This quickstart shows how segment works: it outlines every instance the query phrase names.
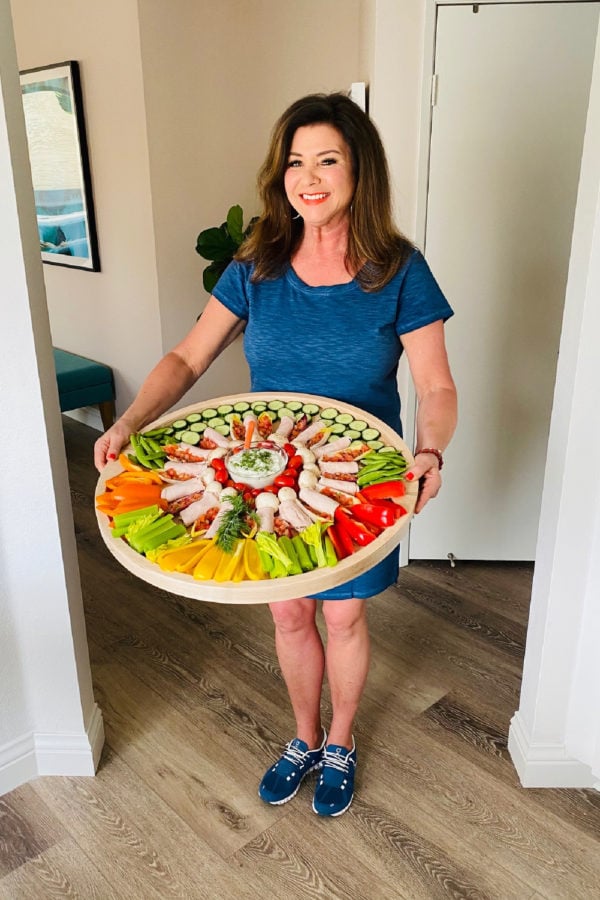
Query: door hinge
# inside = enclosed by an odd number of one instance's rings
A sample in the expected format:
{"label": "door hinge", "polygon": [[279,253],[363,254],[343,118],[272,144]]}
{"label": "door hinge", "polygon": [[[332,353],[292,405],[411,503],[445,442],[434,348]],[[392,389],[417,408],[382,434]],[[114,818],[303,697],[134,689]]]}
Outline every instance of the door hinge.
{"label": "door hinge", "polygon": [[438,76],[435,72],[432,76],[431,89],[431,106],[434,107],[437,105],[438,91]]}

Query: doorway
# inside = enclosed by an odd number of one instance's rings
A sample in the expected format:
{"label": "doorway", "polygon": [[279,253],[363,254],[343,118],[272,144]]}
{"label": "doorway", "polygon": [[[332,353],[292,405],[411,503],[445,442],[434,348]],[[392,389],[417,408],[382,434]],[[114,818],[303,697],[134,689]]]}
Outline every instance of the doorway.
{"label": "doorway", "polygon": [[442,493],[410,530],[410,559],[442,559],[451,554],[459,560],[534,560],[556,366],[582,147],[600,4],[560,2],[437,6],[424,246],[426,256],[457,314],[447,327],[448,350],[460,397],[460,425],[447,455],[447,476]]}

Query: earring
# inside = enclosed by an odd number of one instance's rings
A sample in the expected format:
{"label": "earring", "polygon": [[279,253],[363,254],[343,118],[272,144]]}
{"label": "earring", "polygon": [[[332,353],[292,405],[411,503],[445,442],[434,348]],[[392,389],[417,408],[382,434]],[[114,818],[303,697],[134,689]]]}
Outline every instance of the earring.
{"label": "earring", "polygon": [[301,218],[300,214],[298,213],[295,214],[297,215],[293,215],[291,216],[292,220],[297,220]]}

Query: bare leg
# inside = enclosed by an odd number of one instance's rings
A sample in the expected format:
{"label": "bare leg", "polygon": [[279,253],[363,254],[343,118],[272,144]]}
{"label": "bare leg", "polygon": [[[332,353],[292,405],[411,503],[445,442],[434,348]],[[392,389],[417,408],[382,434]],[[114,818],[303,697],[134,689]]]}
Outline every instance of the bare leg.
{"label": "bare leg", "polygon": [[367,678],[370,656],[370,643],[366,613],[366,601],[357,599],[342,601],[323,601],[323,612],[327,627],[326,667],[330,687],[333,715],[328,741],[351,749],[353,724]]}
{"label": "bare leg", "polygon": [[308,597],[269,604],[275,625],[275,642],[279,662],[288,691],[297,726],[296,736],[305,741],[310,749],[316,748],[322,741],[322,732],[320,710],[321,695],[324,672],[324,648],[315,622],[316,610],[316,601]]}

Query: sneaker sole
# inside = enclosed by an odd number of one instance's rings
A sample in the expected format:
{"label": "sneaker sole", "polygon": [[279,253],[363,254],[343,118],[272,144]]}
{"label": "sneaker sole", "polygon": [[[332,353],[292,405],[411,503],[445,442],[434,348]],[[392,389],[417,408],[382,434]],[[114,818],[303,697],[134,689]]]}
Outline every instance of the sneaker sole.
{"label": "sneaker sole", "polygon": [[298,784],[293,792],[284,798],[279,800],[268,800],[261,796],[259,789],[258,795],[261,800],[269,805],[277,806],[278,805],[282,805],[288,802],[294,798],[298,792],[305,778],[314,771],[321,768],[322,764],[320,761],[314,765],[304,773]]}
{"label": "sneaker sole", "polygon": [[342,809],[332,813],[326,813],[318,811],[316,808],[313,800],[312,808],[316,815],[326,818],[328,817],[333,818],[341,815],[347,811],[351,805],[353,800],[353,796],[347,805]]}

